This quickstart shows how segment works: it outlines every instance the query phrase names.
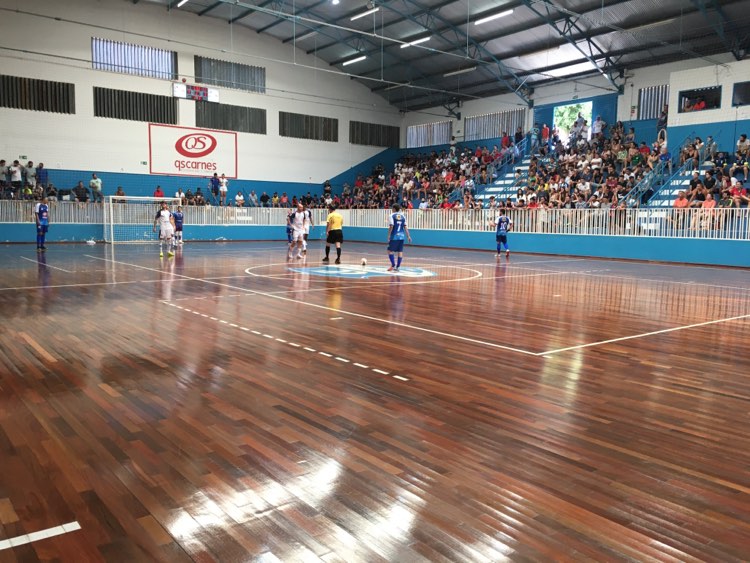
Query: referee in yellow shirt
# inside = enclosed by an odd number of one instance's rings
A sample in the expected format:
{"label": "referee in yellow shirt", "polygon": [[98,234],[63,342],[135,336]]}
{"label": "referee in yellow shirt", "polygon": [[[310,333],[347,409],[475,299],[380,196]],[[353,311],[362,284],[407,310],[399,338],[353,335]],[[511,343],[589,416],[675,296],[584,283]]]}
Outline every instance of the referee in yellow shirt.
{"label": "referee in yellow shirt", "polygon": [[335,244],[337,257],[335,261],[336,265],[341,263],[341,245],[343,241],[343,216],[339,213],[337,211],[336,205],[333,204],[328,207],[330,212],[327,219],[325,257],[323,258],[323,262],[328,262],[329,260],[330,250],[331,244]]}

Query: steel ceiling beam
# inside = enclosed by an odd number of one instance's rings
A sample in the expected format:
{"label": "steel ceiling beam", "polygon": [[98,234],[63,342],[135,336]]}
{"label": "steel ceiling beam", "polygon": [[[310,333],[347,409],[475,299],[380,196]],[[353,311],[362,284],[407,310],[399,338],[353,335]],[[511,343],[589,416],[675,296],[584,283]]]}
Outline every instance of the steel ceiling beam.
{"label": "steel ceiling beam", "polygon": [[[479,43],[469,35],[462,29],[454,25],[438,12],[433,12],[431,17],[438,21],[455,35],[476,51],[476,54],[485,57],[491,61],[492,70],[495,78],[507,86],[522,100],[526,103],[528,107],[533,107],[533,102],[523,88],[524,84],[517,75],[483,45]],[[405,6],[411,6],[423,12],[428,10],[415,0],[402,0]],[[424,26],[416,17],[409,15],[407,10],[407,18],[421,26]],[[385,5],[383,8],[400,14],[400,12],[389,5]]]}
{"label": "steel ceiling beam", "polygon": [[[535,75],[542,75],[548,72],[564,68],[571,65],[586,62],[586,58],[582,57],[576,60],[519,72],[519,77],[526,77]],[[656,41],[636,47],[609,52],[610,57],[618,60],[626,56],[657,48],[665,47]],[[591,70],[573,75],[558,77],[551,77],[533,82],[532,86],[537,87],[554,82],[563,82],[577,77],[590,75],[598,71]],[[492,82],[485,80],[464,84],[462,88],[467,96],[476,96],[472,89],[492,84]],[[626,67],[630,69],[634,67],[633,61],[628,61],[620,65],[616,65],[615,70],[618,72]],[[689,41],[695,41],[713,36],[713,34],[703,34],[699,36],[695,36],[685,39]],[[679,57],[675,58],[669,55],[660,55],[660,59],[679,60]],[[493,90],[497,94],[510,93],[507,89],[503,90],[498,88]],[[404,99],[408,101],[422,99],[418,94],[409,98]],[[651,63],[644,60],[644,65]]]}
{"label": "steel ceiling beam", "polygon": [[223,4],[223,2],[219,1],[218,1],[205,8],[199,12],[198,13],[199,16],[202,16],[208,13]]}
{"label": "steel ceiling beam", "polygon": [[[319,6],[326,4],[329,0],[318,0],[318,1],[308,6],[301,8],[292,14],[290,15],[296,16],[300,16],[306,14],[313,14],[313,10]],[[284,22],[286,20],[279,19],[255,31],[259,33],[263,33],[272,28]],[[309,31],[317,31],[314,26],[310,26]],[[324,27],[323,25],[318,27]]]}
{"label": "steel ceiling beam", "polygon": [[[578,23],[580,17],[574,17],[565,12],[561,16],[553,17],[553,11],[561,13],[552,5],[545,1],[531,0],[524,0],[527,7],[535,13],[546,20],[549,26],[553,28],[558,34],[583,55],[585,59],[595,67],[621,95],[624,90],[624,85],[620,84],[609,70],[613,65],[612,61],[601,48],[586,32]],[[580,44],[580,39],[573,39],[575,34],[582,36],[587,47],[585,50]],[[597,58],[603,59],[603,65],[599,66]],[[541,3],[543,9],[538,8]]]}
{"label": "steel ceiling beam", "polygon": [[[501,32],[481,39],[481,43],[488,44],[499,39],[536,28],[547,24],[545,18],[540,17],[531,22],[526,22],[507,28]],[[558,47],[566,44],[567,40],[561,39],[557,41],[546,41],[542,44],[536,43],[532,46],[520,50],[516,50],[504,53],[498,53],[497,56],[506,59],[521,56],[539,51],[541,49]],[[599,29],[587,31],[585,35],[592,37],[613,32],[607,27],[600,27]],[[420,62],[424,62],[426,59],[441,55],[440,51],[424,53],[420,58]],[[605,3],[610,6],[618,4],[623,2],[623,0],[605,0]],[[679,16],[684,12],[682,9],[666,17]],[[450,53],[464,47],[462,46],[457,46],[446,52]],[[601,11],[601,5],[600,5],[593,11]],[[479,60],[478,62],[488,62]],[[408,62],[405,64],[412,64]]]}
{"label": "steel ceiling beam", "polygon": [[[442,1],[425,9],[411,14],[415,17],[420,17],[430,12],[437,11],[447,6],[456,2],[456,0],[442,0]],[[383,22],[380,33],[383,33],[385,29],[404,22],[409,21],[409,17],[398,14],[401,16],[387,22]],[[316,51],[320,51],[335,45],[335,43],[328,43],[317,47],[314,51],[307,51],[307,54],[311,54]],[[507,5],[507,9],[517,7],[521,5],[521,0],[515,0]],[[382,8],[391,0],[381,0],[374,3]],[[437,29],[434,33],[440,33],[441,29]],[[356,33],[347,37],[350,38],[356,36]],[[357,13],[364,11],[362,8]],[[289,40],[288,38],[285,42]]]}
{"label": "steel ceiling beam", "polygon": [[[739,37],[737,33],[732,33],[732,39],[728,36],[732,31],[731,24],[719,3],[715,0],[692,0],[693,5],[697,7],[703,15],[711,24],[716,34],[720,39],[728,51],[739,61],[744,58],[744,53],[741,52],[741,47]],[[710,17],[709,10],[713,10],[717,17]]]}

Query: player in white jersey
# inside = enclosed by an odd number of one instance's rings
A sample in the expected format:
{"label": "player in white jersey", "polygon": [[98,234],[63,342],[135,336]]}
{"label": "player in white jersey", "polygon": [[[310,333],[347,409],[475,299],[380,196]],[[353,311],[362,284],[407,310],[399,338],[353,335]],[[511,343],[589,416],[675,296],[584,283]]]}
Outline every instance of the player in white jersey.
{"label": "player in white jersey", "polygon": [[304,207],[301,203],[297,205],[296,211],[290,213],[287,220],[292,230],[292,243],[290,246],[288,258],[292,258],[294,248],[297,247],[297,259],[301,259],[304,242],[305,228],[306,223],[308,223],[307,216],[304,209]]}
{"label": "player in white jersey", "polygon": [[303,244],[303,254],[306,255],[307,251],[307,244],[312,224],[312,214],[310,209],[304,209],[305,219],[304,229]]}
{"label": "player in white jersey", "polygon": [[157,213],[154,221],[153,232],[156,232],[157,224],[160,230],[159,239],[160,257],[163,257],[163,244],[167,243],[168,256],[174,256],[173,246],[174,240],[175,223],[173,215],[169,210],[166,202],[161,202],[161,208]]}

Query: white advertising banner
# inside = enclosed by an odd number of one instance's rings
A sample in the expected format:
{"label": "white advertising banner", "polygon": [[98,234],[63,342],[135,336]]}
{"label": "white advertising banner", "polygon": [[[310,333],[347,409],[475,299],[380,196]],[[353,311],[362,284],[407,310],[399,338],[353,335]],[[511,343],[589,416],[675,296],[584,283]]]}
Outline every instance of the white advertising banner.
{"label": "white advertising banner", "polygon": [[216,173],[220,175],[225,174],[227,178],[236,178],[238,174],[237,167],[237,133],[231,132],[157,124],[149,123],[149,161],[151,174],[207,177]]}

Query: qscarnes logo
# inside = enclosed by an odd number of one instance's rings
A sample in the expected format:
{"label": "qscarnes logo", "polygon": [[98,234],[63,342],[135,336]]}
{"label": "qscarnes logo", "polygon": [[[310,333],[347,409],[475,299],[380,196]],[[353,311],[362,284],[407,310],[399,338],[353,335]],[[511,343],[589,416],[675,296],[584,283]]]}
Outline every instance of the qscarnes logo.
{"label": "qscarnes logo", "polygon": [[204,133],[192,133],[181,137],[175,142],[175,150],[181,155],[190,160],[182,160],[178,159],[174,161],[175,168],[179,171],[202,171],[213,172],[217,171],[217,162],[198,160],[212,153],[216,149],[218,142],[214,136]]}
{"label": "qscarnes logo", "polygon": [[213,136],[203,133],[193,133],[180,137],[175,144],[175,148],[179,154],[187,158],[201,158],[213,152],[217,145],[217,141]]}

